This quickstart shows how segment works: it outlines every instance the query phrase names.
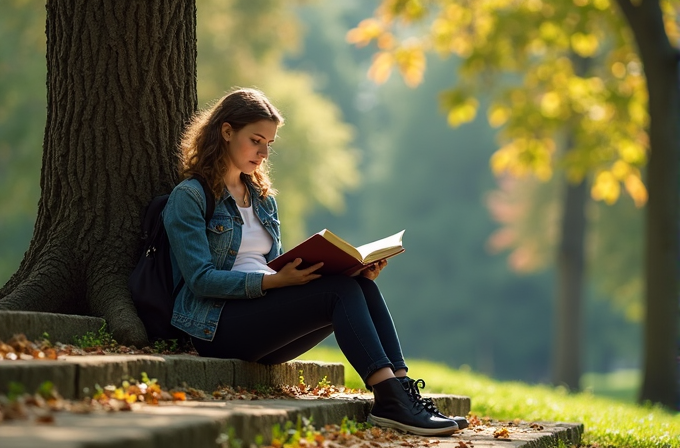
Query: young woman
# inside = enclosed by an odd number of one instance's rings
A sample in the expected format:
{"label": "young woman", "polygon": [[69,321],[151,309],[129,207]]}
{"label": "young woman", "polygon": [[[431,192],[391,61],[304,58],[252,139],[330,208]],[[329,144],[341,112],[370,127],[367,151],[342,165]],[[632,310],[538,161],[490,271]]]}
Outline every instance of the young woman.
{"label": "young woman", "polygon": [[[417,388],[425,383],[410,379],[390,313],[374,280],[388,262],[382,261],[361,272],[360,276],[322,276],[315,273],[322,263],[299,270],[300,258],[275,273],[265,264],[282,253],[277,206],[267,169],[267,159],[283,118],[262,92],[252,89],[237,89],[227,94],[211,108],[196,115],[182,138],[180,176],[185,179],[173,191],[163,212],[163,217],[172,250],[175,283],[183,276],[186,281],[175,302],[172,324],[189,335],[198,353],[203,356],[238,359],[266,364],[282,363],[294,359],[334,332],[341,350],[374,394],[375,402],[368,419],[372,424],[400,429],[422,435],[448,435],[468,424],[463,417],[449,418],[441,414],[429,399],[422,399]],[[216,197],[214,214],[207,227],[205,222],[206,198],[196,175],[204,178]]]}

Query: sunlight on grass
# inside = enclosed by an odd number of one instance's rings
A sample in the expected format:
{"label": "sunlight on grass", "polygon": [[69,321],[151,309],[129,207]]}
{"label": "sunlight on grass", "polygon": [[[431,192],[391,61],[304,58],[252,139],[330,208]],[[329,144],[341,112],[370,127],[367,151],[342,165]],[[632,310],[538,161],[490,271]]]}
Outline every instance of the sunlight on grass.
{"label": "sunlight on grass", "polygon": [[[530,385],[518,382],[500,382],[474,372],[453,369],[443,364],[417,360],[409,360],[409,376],[423,379],[428,383],[424,393],[446,393],[470,396],[472,403],[472,413],[504,420],[518,418],[528,421],[546,421],[579,422],[584,424],[586,431],[583,442],[619,448],[680,448],[680,414],[667,412],[656,407],[635,405],[603,397],[598,397],[588,392],[569,394],[565,389],[539,385]],[[363,382],[338,349],[318,347],[304,355],[301,359],[345,363],[346,386],[354,388],[363,387]]]}
{"label": "sunlight on grass", "polygon": [[634,402],[636,399],[637,391],[641,382],[641,375],[639,370],[630,369],[628,370],[621,370],[609,373],[586,373],[581,378],[580,384],[582,389],[591,391],[594,395],[612,398],[627,402]]}

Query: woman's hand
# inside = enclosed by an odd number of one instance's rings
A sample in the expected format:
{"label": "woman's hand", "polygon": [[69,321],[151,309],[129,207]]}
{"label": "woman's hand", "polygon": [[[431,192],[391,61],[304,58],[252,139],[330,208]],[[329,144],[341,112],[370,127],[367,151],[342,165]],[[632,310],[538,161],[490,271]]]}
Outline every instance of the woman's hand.
{"label": "woman's hand", "polygon": [[374,263],[366,268],[360,272],[360,275],[371,280],[375,280],[379,276],[380,272],[387,264],[387,260],[381,260],[375,263]]}
{"label": "woman's hand", "polygon": [[279,271],[275,274],[268,275],[264,275],[262,282],[262,290],[265,290],[275,288],[305,284],[320,277],[320,274],[315,274],[314,272],[323,266],[323,261],[304,269],[296,269],[302,262],[302,258],[296,258],[295,260],[287,264]]}

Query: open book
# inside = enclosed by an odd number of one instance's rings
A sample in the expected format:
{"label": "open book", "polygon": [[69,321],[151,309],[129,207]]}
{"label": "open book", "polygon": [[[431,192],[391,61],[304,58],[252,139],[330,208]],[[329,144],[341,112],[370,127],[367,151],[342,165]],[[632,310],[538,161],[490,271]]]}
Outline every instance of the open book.
{"label": "open book", "polygon": [[402,242],[403,230],[393,235],[355,248],[350,244],[328,230],[324,229],[310,237],[293,248],[268,263],[268,266],[277,271],[290,262],[300,257],[303,261],[298,268],[306,268],[321,261],[325,264],[315,273],[326,274],[337,274],[354,275],[366,267],[378,261],[386,259],[404,252]]}

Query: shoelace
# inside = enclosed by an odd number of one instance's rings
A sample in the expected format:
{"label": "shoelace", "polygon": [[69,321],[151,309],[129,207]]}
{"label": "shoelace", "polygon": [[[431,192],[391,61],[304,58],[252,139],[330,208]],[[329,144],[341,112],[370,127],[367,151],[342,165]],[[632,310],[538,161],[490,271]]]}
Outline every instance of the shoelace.
{"label": "shoelace", "polygon": [[425,383],[423,379],[414,380],[410,378],[409,384],[409,388],[411,393],[416,401],[422,404],[426,411],[434,415],[443,415],[438,409],[431,398],[425,398],[421,396],[419,388],[425,388]]}
{"label": "shoelace", "polygon": [[424,410],[431,413],[427,408],[425,404],[422,402],[422,398],[418,394],[414,394],[412,384],[413,380],[410,380],[408,384],[402,383],[402,386],[407,393],[408,397],[412,404],[413,411],[418,414]]}

